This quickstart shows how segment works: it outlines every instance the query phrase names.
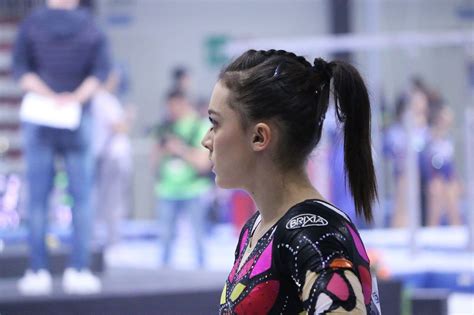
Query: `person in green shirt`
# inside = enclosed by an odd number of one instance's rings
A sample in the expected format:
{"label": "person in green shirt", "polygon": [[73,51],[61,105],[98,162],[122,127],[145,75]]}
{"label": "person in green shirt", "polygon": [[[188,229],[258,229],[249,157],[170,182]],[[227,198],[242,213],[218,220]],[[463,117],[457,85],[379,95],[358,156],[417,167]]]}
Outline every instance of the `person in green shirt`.
{"label": "person in green shirt", "polygon": [[171,253],[172,240],[177,228],[177,218],[180,212],[188,212],[191,218],[196,244],[198,265],[202,267],[204,263],[203,239],[208,196],[213,184],[209,175],[211,165],[207,152],[201,147],[200,142],[210,125],[200,117],[182,91],[177,90],[169,93],[167,97],[167,119],[156,127],[154,131],[156,142],[153,152],[153,159],[157,174],[157,180],[155,186],[155,191],[158,201],[157,211],[162,225],[162,234],[164,247],[162,260],[164,265],[169,265]]}

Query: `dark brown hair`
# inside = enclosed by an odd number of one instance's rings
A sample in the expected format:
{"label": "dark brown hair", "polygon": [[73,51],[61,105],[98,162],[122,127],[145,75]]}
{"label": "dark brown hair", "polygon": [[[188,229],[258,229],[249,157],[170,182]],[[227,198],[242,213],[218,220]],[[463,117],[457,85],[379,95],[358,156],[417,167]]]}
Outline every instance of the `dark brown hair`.
{"label": "dark brown hair", "polygon": [[261,120],[272,119],[281,130],[281,141],[277,155],[278,162],[286,169],[302,166],[321,138],[323,124],[329,102],[331,79],[333,83],[333,91],[337,117],[344,125],[344,139],[345,169],[358,214],[363,214],[368,221],[372,221],[372,203],[377,196],[376,181],[371,151],[370,124],[370,104],[367,89],[358,71],[348,63],[340,61],[326,62],[320,58],[315,59],[313,66],[303,57],[281,50],[273,50],[263,51],[249,50],[235,60],[220,73],[220,81],[231,91],[228,104],[241,115],[243,127],[247,127],[249,123]]}

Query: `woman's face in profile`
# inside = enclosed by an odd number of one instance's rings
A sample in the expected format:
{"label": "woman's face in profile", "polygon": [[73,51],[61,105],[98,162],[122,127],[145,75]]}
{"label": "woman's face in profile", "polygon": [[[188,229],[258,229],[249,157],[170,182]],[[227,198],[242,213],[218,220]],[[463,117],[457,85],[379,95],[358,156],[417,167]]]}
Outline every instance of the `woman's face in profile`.
{"label": "woman's face in profile", "polygon": [[202,145],[209,150],[209,157],[213,166],[213,171],[216,176],[216,184],[222,188],[243,188],[248,179],[254,163],[254,153],[251,147],[251,137],[242,127],[240,114],[228,105],[228,98],[230,91],[219,81],[215,86],[213,91],[208,109],[209,118],[211,122],[212,126],[202,141]]}

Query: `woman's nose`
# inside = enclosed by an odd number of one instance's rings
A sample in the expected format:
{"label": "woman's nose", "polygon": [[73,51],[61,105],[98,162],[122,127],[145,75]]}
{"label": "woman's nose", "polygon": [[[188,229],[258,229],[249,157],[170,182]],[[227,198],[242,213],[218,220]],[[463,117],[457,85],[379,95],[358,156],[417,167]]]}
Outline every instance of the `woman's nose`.
{"label": "woman's nose", "polygon": [[211,145],[212,144],[210,136],[210,130],[208,130],[208,131],[203,138],[201,142],[201,145],[210,151],[212,150]]}

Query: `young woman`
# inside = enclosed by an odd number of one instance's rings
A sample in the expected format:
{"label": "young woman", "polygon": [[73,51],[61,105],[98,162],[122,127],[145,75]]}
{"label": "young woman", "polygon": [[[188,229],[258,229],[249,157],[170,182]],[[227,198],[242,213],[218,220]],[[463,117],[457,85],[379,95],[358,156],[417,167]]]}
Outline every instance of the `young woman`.
{"label": "young woman", "polygon": [[455,147],[454,142],[451,136],[454,119],[454,112],[446,105],[441,105],[433,110],[429,137],[425,151],[425,162],[427,165],[427,196],[428,201],[427,226],[436,226],[441,224],[443,215],[446,215],[449,225],[461,225],[463,221],[459,207],[461,190],[462,190],[455,167]]}
{"label": "young woman", "polygon": [[225,284],[220,303],[220,314],[378,314],[378,295],[372,284],[369,260],[359,235],[347,215],[327,202],[311,184],[305,172],[306,160],[319,141],[329,100],[331,80],[333,86],[338,118],[344,125],[345,168],[357,211],[370,221],[372,217],[371,204],[376,197],[376,182],[371,153],[370,130],[370,107],[367,90],[357,70],[347,63],[337,61],[329,63],[317,58],[312,65],[302,57],[282,50],[257,51],[249,50],[224,69],[214,89],[208,111],[212,125],[202,142],[209,151],[218,186],[225,188],[240,188],[246,190],[256,202],[258,212],[243,226],[235,254],[235,263]]}

